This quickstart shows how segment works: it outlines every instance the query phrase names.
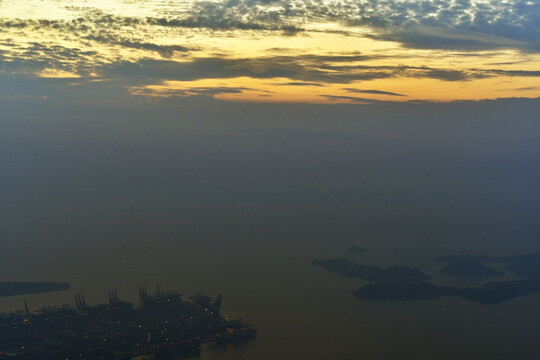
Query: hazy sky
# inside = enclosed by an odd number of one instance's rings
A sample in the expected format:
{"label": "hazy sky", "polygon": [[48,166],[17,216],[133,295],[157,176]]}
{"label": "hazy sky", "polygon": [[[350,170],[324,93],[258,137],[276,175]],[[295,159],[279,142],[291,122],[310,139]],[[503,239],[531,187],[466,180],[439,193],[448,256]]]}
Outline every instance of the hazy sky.
{"label": "hazy sky", "polygon": [[[540,96],[540,4],[536,1],[512,0],[414,0],[304,1],[238,0],[220,1],[98,0],[76,1],[0,0],[0,78],[10,96],[48,99],[59,86],[67,93],[86,93],[77,100],[87,102],[102,96],[109,101],[125,101],[137,94],[148,100],[156,97],[204,95],[226,100],[259,102],[366,103],[377,101],[447,101]],[[57,80],[33,86],[28,83],[43,78]]]}
{"label": "hazy sky", "polygon": [[[35,210],[37,219],[48,210],[95,206],[167,208],[182,203],[333,205],[410,206],[453,204],[462,210],[472,206],[498,210],[527,227],[522,240],[529,243],[537,230],[528,220],[537,215],[539,132],[537,118],[540,111],[540,4],[532,1],[373,1],[274,1],[258,0],[202,1],[74,1],[0,0],[0,165],[5,219]],[[14,234],[26,225],[10,222]]]}
{"label": "hazy sky", "polygon": [[[0,1],[0,158],[4,219],[32,213],[38,218],[74,208],[169,208],[181,203],[264,204],[293,204],[301,206],[351,205],[394,209],[405,204],[414,208],[450,204],[458,209],[477,207],[508,217],[525,226],[522,239],[529,243],[537,230],[529,220],[537,214],[539,173],[540,53],[540,4],[530,1],[274,1],[239,0],[221,1]],[[6,220],[15,235],[26,224]]]}

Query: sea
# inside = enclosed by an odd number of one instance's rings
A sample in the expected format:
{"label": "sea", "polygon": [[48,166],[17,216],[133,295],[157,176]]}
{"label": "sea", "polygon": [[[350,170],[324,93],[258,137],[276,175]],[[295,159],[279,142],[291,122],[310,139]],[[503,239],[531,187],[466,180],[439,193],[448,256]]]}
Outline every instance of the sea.
{"label": "sea", "polygon": [[[75,106],[60,112],[49,108],[27,108],[2,121],[2,180],[0,281],[70,281],[72,290],[0,298],[0,311],[22,310],[26,299],[30,310],[74,303],[74,293],[84,292],[87,304],[106,303],[109,289],[116,289],[121,300],[138,303],[138,285],[152,289],[177,290],[187,296],[200,292],[212,296],[223,294],[223,312],[231,318],[240,318],[258,328],[257,340],[231,346],[203,345],[201,360],[345,359],[404,360],[463,359],[540,359],[540,294],[527,295],[497,304],[483,304],[456,297],[404,302],[373,302],[357,299],[351,292],[368,283],[362,279],[346,278],[310,264],[313,259],[346,258],[357,263],[388,267],[396,264],[419,267],[439,285],[480,286],[486,279],[459,280],[439,272],[443,264],[433,261],[436,256],[459,254],[503,255],[540,252],[540,161],[540,127],[535,114],[536,102],[517,101],[434,105],[417,104],[380,107],[260,105],[185,103],[150,108],[87,110]],[[351,245],[367,249],[358,255],[346,252]],[[181,105],[188,118],[174,111]],[[493,267],[504,271],[503,263]]]}

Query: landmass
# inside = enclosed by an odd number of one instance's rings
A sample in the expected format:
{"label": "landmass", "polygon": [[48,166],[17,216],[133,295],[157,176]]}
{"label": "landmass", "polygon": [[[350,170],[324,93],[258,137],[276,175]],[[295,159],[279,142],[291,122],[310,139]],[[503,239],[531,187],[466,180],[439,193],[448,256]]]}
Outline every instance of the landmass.
{"label": "landmass", "polygon": [[355,254],[359,254],[367,252],[367,249],[357,246],[354,246],[356,245],[350,247],[346,250],[347,252],[348,253]]}
{"label": "landmass", "polygon": [[473,255],[458,255],[442,256],[434,259],[435,261],[442,262],[448,262],[467,261],[479,263],[506,263],[508,264],[505,269],[514,273],[515,275],[526,278],[531,277],[540,277],[540,253],[535,253],[531,254],[520,254],[505,256],[495,256]]}
{"label": "landmass", "polygon": [[376,283],[404,283],[419,282],[431,279],[431,277],[423,273],[417,268],[406,266],[402,266],[396,265],[386,269],[371,265],[364,265],[353,262],[343,258],[338,259],[322,260],[313,260],[312,264],[323,268],[328,271],[336,272],[346,277],[353,277]]}
{"label": "landmass", "polygon": [[76,294],[76,307],[65,306],[58,308],[47,308],[35,313],[29,312],[27,308],[16,313],[0,314],[0,358],[29,360],[104,359],[176,359],[199,354],[201,350],[200,345],[207,342],[228,343],[253,339],[256,335],[256,330],[240,320],[230,320],[220,314],[222,298],[219,294],[216,299],[199,294],[186,299],[176,292],[162,293],[158,290],[155,295],[149,296],[144,285],[139,290],[140,306],[119,300],[116,290],[109,291],[109,304],[87,306],[83,294]]}
{"label": "landmass", "polygon": [[443,287],[423,282],[408,284],[369,284],[360,288],[352,293],[363,300],[379,301],[400,301],[423,300],[435,299],[445,296],[458,296],[469,300],[487,304],[495,304],[521,296],[534,293],[540,291],[540,279],[526,279],[522,280],[515,280],[485,283],[481,288],[467,288]]}
{"label": "landmass", "polygon": [[63,282],[0,282],[0,297],[12,296],[19,295],[27,294],[48,292],[66,290],[70,289],[70,284]]}
{"label": "landmass", "polygon": [[461,255],[442,256],[434,260],[441,262],[449,262],[450,264],[441,269],[441,272],[463,277],[482,277],[502,275],[503,274],[481,263],[507,263],[506,270],[524,279],[515,280],[488,282],[477,288],[464,288],[440,286],[427,282],[431,277],[421,272],[419,268],[404,266],[395,266],[385,269],[376,266],[358,264],[345,259],[313,260],[312,264],[323,268],[328,271],[338,273],[342,276],[360,278],[370,282],[352,293],[357,297],[365,300],[378,301],[406,301],[435,299],[445,296],[455,296],[486,304],[495,304],[525,295],[540,292],[540,253],[505,256]]}
{"label": "landmass", "polygon": [[490,277],[502,275],[503,273],[495,270],[489,267],[478,262],[467,260],[457,260],[442,268],[440,272],[451,275],[459,277]]}
{"label": "landmass", "polygon": [[501,262],[502,257],[497,257],[482,255],[475,255],[468,254],[464,255],[447,255],[438,257],[432,260],[439,262],[444,262],[449,263],[457,261],[468,261],[486,263],[492,263]]}

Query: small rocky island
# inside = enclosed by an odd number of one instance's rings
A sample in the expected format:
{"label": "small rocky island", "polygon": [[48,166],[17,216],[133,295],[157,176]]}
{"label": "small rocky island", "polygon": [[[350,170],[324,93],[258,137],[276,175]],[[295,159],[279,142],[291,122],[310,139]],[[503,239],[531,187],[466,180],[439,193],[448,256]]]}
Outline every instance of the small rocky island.
{"label": "small rocky island", "polygon": [[77,359],[95,360],[102,359],[177,359],[181,357],[200,354],[200,345],[207,342],[226,343],[237,342],[255,338],[257,330],[239,320],[230,320],[220,314],[222,298],[219,294],[215,299],[204,295],[198,294],[186,299],[176,292],[160,293],[159,289],[154,295],[149,296],[145,287],[141,286],[139,290],[140,302],[138,306],[119,299],[116,290],[109,291],[109,303],[103,305],[87,306],[83,294],[76,294],[76,307],[65,306],[57,308],[47,308],[32,314],[26,305],[24,311],[0,315],[0,358],[31,360],[54,360]]}
{"label": "small rocky island", "polygon": [[4,297],[11,296],[28,294],[48,292],[66,290],[70,289],[70,284],[63,282],[0,282],[0,297]]}

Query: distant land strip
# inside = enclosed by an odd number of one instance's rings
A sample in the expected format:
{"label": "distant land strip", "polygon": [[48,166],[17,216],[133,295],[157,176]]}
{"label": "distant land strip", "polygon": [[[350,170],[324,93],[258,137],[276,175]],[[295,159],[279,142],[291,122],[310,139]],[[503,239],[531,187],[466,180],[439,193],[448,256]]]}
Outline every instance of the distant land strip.
{"label": "distant land strip", "polygon": [[11,296],[27,294],[39,293],[66,290],[70,289],[70,284],[65,282],[0,282],[0,297],[4,297]]}

